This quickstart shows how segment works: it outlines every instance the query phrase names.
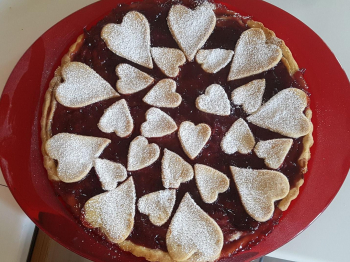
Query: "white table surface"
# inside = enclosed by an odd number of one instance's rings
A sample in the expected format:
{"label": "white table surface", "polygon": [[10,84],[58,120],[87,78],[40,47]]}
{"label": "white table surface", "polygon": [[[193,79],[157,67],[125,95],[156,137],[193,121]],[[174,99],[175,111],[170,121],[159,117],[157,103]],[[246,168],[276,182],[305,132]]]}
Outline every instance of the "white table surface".
{"label": "white table surface", "polygon": [[[73,12],[95,1],[88,0],[0,0],[0,93],[1,93],[8,77],[17,62],[28,47],[49,28],[62,19]],[[350,176],[349,176],[334,200],[324,213],[306,230],[286,245],[273,252],[269,256],[295,261],[305,261],[309,262],[316,261],[350,261],[350,228],[348,220],[350,216]],[[314,30],[327,44],[334,53],[343,67],[348,76],[350,76],[350,18],[349,14],[350,6],[350,0],[295,0],[291,1],[273,0],[265,0],[287,11],[302,21]],[[0,171],[0,261],[15,262],[25,261],[29,248],[34,226],[32,222],[26,217],[12,197]]]}

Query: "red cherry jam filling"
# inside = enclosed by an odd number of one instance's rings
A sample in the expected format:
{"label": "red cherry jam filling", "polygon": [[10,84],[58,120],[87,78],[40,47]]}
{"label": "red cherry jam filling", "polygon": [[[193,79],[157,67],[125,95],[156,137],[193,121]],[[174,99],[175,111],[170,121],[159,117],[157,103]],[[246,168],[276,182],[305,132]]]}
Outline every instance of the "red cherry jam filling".
{"label": "red cherry jam filling", "polygon": [[[231,181],[229,190],[219,195],[217,201],[210,205],[203,202],[198,192],[194,179],[181,185],[177,191],[176,200],[172,215],[176,212],[180,202],[186,192],[190,193],[195,202],[216,221],[223,231],[225,241],[222,257],[248,248],[269,234],[280,219],[282,212],[276,207],[273,217],[267,222],[257,222],[246,213],[242,205],[229,169],[231,165],[244,168],[266,169],[263,159],[258,158],[254,152],[245,155],[237,153],[230,155],[225,154],[220,147],[221,140],[232,124],[239,118],[245,119],[247,115],[240,106],[232,105],[230,116],[219,116],[205,113],[198,110],[195,105],[195,99],[202,94],[209,85],[216,83],[224,87],[229,98],[234,89],[255,79],[266,79],[266,87],[263,100],[268,101],[273,95],[286,88],[293,87],[307,90],[301,71],[291,76],[282,61],[272,69],[257,75],[238,80],[227,82],[230,64],[215,74],[206,73],[197,62],[187,62],[181,69],[179,75],[174,79],[178,85],[176,90],[182,97],[182,105],[173,109],[161,109],[174,119],[178,126],[184,121],[189,120],[196,124],[205,123],[212,128],[212,136],[199,156],[194,160],[190,160],[184,152],[177,137],[177,132],[161,138],[149,138],[149,142],[158,144],[162,150],[160,157],[153,165],[138,171],[128,173],[134,180],[136,188],[137,198],[149,193],[164,189],[161,179],[161,160],[163,156],[163,149],[166,148],[178,154],[192,165],[198,163],[210,166],[226,174]],[[146,89],[131,95],[127,95],[99,102],[82,108],[74,109],[58,104],[53,118],[52,127],[53,135],[64,132],[107,138],[112,141],[99,158],[107,159],[126,165],[129,145],[134,138],[140,135],[140,126],[145,120],[145,112],[151,107],[141,100],[153,85]],[[151,46],[178,48],[168,28],[166,19],[172,3],[155,4],[152,0],[128,5],[120,4],[108,15],[89,30],[84,32],[85,41],[72,60],[87,64],[114,87],[118,79],[115,73],[115,67],[121,63],[127,63],[150,75],[155,79],[155,83],[167,77],[154,65],[154,69],[145,68],[120,57],[110,51],[100,36],[103,26],[109,23],[121,23],[125,14],[131,10],[139,11],[149,20],[151,32]],[[215,29],[205,44],[203,49],[220,48],[233,50],[242,32],[248,29],[244,18],[220,5],[215,11],[218,19]],[[61,182],[53,182],[56,191],[77,219],[81,214],[81,210],[88,199],[103,192],[93,167],[86,178],[80,182],[68,184]],[[135,128],[129,138],[120,138],[113,133],[107,134],[99,130],[97,125],[105,109],[120,99],[125,99],[129,105]],[[128,240],[145,247],[167,251],[165,237],[172,217],[161,227],[155,226],[150,222],[147,216],[142,214],[136,209],[135,226]],[[292,188],[302,176],[301,170],[297,163],[303,149],[302,138],[294,139],[293,145],[283,164],[278,170],[287,176]],[[248,123],[257,141],[285,137],[278,134]],[[193,9],[195,1],[181,3]],[[239,231],[242,237],[237,241],[233,241],[234,236]],[[95,228],[93,232],[100,233]]]}

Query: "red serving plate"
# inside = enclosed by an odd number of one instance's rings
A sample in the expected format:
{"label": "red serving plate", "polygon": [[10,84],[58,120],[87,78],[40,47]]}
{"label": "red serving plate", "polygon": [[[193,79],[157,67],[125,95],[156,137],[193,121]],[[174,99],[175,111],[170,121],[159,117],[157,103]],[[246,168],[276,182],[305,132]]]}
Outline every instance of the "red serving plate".
{"label": "red serving plate", "polygon": [[[23,210],[36,225],[56,241],[71,250],[94,261],[146,261],[142,258],[137,258],[125,252],[111,250],[77,223],[56,196],[48,181],[41,154],[40,123],[43,99],[54,71],[60,63],[61,57],[67,52],[68,48],[83,31],[83,27],[88,27],[97,22],[121,1],[115,0],[104,0],[85,7],[59,22],[40,37],[26,52],[14,68],[4,89],[0,102],[0,163],[3,174],[11,192]],[[249,261],[264,255],[285,244],[306,228],[330,203],[340,188],[349,169],[350,157],[350,85],[346,75],[333,54],[321,39],[309,28],[297,19],[284,11],[261,0],[224,0],[220,1],[231,9],[244,15],[251,15],[254,20],[262,22],[284,40],[301,68],[306,68],[305,78],[310,88],[313,117],[315,143],[311,150],[312,157],[309,163],[309,170],[305,177],[305,182],[298,197],[284,214],[280,223],[268,237],[258,245],[223,261]]]}

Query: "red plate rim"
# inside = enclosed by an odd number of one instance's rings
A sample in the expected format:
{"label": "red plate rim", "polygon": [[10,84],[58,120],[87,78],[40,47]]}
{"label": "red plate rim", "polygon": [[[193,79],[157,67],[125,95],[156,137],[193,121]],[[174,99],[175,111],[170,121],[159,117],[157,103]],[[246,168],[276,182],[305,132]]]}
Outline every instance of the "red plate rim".
{"label": "red plate rim", "polygon": [[[7,184],[17,202],[32,221],[41,229],[58,242],[69,249],[89,259],[96,261],[146,261],[141,258],[136,258],[125,252],[117,252],[112,255],[108,247],[78,225],[55,196],[50,186],[43,164],[41,152],[40,125],[41,111],[45,92],[62,55],[66,53],[70,44],[82,33],[84,28],[97,21],[119,3],[130,3],[130,0],[103,0],[90,5],[72,14],[55,25],[46,32],[26,51],[13,70],[6,84],[0,102],[0,165]],[[269,253],[288,242],[306,228],[330,203],[340,188],[349,170],[350,156],[350,106],[348,99],[350,95],[350,82],[333,54],[323,41],[308,27],[290,14],[272,5],[260,0],[224,0],[220,2],[243,15],[250,15],[254,20],[263,22],[266,27],[272,30],[282,39],[291,50],[300,67],[306,68],[305,78],[310,88],[313,117],[315,143],[311,150],[312,157],[309,163],[309,172],[305,175],[306,180],[298,197],[284,214],[281,222],[267,238],[258,245],[224,261],[249,261]]]}

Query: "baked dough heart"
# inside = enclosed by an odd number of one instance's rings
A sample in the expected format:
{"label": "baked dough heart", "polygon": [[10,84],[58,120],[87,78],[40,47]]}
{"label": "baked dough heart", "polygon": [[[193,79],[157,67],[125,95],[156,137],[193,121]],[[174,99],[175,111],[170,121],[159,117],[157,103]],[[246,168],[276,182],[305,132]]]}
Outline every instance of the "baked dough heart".
{"label": "baked dough heart", "polygon": [[143,196],[139,199],[138,204],[138,208],[141,213],[148,215],[150,220],[153,224],[157,226],[161,226],[168,221],[174,206],[176,198],[176,189],[166,189],[160,191],[154,192]]}
{"label": "baked dough heart", "polygon": [[124,17],[121,24],[108,24],[104,26],[101,32],[101,37],[105,42],[107,46],[110,50],[116,54],[133,62],[141,65],[148,68],[152,69],[153,65],[151,56],[150,51],[150,29],[148,21],[145,16],[140,13],[136,11],[129,11]]}
{"label": "baked dough heart", "polygon": [[244,110],[247,114],[251,114],[258,110],[262,104],[263,96],[265,89],[266,83],[265,79],[257,79],[259,80],[254,80],[244,85],[237,88],[232,92],[231,97],[232,100],[234,104],[238,105],[242,105],[242,106]]}
{"label": "baked dough heart", "polygon": [[135,209],[136,195],[134,183],[132,177],[131,177],[115,189],[98,195],[93,197],[86,202],[84,206],[84,220],[89,223],[90,227],[95,228],[100,228],[107,236],[109,240],[115,243],[119,243],[125,240],[129,236],[133,229],[134,223]]}
{"label": "baked dough heart", "polygon": [[144,122],[141,126],[141,134],[145,137],[162,137],[166,135],[170,134],[177,130],[177,126],[174,120],[168,115],[159,109],[153,107],[148,110],[147,111],[145,115],[146,117],[146,122]]}
{"label": "baked dough heart", "polygon": [[307,105],[308,99],[306,93],[299,89],[295,88],[288,88],[281,91],[274,96],[256,112],[247,118],[248,121],[256,125],[289,137],[296,138],[303,136],[309,133],[312,128],[310,120],[305,116],[303,112]]}
{"label": "baked dough heart", "polygon": [[199,164],[195,164],[194,168],[195,172],[195,177],[197,186],[199,191],[202,198],[205,203],[213,203],[218,198],[218,194],[226,191],[229,187],[229,181],[228,177],[224,174],[215,169],[205,165]]}
{"label": "baked dough heart", "polygon": [[61,72],[64,82],[58,85],[55,91],[55,96],[57,101],[61,104],[65,106],[74,108],[83,107],[87,105],[92,104],[99,101],[119,96],[119,94],[112,88],[110,84],[106,81],[92,69],[88,66],[82,63],[78,62],[71,62],[64,65]]}
{"label": "baked dough heart", "polygon": [[181,145],[184,151],[190,159],[194,159],[201,151],[209,139],[211,135],[211,129],[208,125],[203,123],[196,126],[191,122],[189,121],[185,121],[183,122],[182,122],[179,128],[178,135]]}
{"label": "baked dough heart", "polygon": [[116,188],[118,183],[124,181],[127,177],[127,172],[125,168],[122,164],[116,163],[112,161],[104,159],[96,159],[94,163],[95,170],[98,177],[104,190],[112,190]]}
{"label": "baked dough heart", "polygon": [[201,111],[212,114],[224,116],[230,115],[230,102],[225,91],[223,87],[217,84],[213,84],[206,88],[205,93],[205,94],[200,95],[196,100],[196,107]]}
{"label": "baked dough heart", "polygon": [[253,150],[255,144],[255,140],[253,135],[247,123],[241,118],[237,120],[236,120],[224,136],[224,137],[221,142],[221,147],[223,151],[227,154],[233,154],[238,151],[239,153],[243,154],[247,154]]}
{"label": "baked dough heart", "polygon": [[264,222],[271,218],[274,211],[274,201],[285,198],[289,191],[289,183],[287,178],[280,172],[268,170],[258,170],[239,168],[232,166],[230,168],[240,196],[243,205],[247,213],[254,219],[260,222]]}
{"label": "baked dough heart", "polygon": [[191,165],[185,161],[180,156],[173,152],[167,149],[164,149],[164,155],[162,159],[162,164],[161,168],[162,174],[162,183],[165,188],[179,188],[180,184],[188,181],[192,179],[194,175],[193,169]]}
{"label": "baked dough heart", "polygon": [[66,133],[59,133],[50,138],[45,145],[45,150],[50,157],[58,161],[57,171],[57,175],[60,180],[66,183],[71,183],[79,181],[86,176],[92,167],[95,159],[98,158],[107,145],[111,142],[109,139],[78,135]]}
{"label": "baked dough heart", "polygon": [[235,54],[231,66],[230,72],[228,77],[228,81],[239,79],[260,73],[272,68],[281,60],[282,56],[282,51],[277,45],[271,44],[266,44],[266,37],[263,30],[259,28],[252,28],[243,32],[240,37],[236,45],[235,50]]}
{"label": "baked dough heart", "polygon": [[124,98],[116,102],[106,109],[99,121],[98,126],[100,130],[106,133],[110,133],[114,132],[120,137],[127,137],[132,133],[134,126],[132,117],[130,113],[129,108]]}
{"label": "baked dough heart", "polygon": [[144,102],[150,105],[158,107],[173,108],[178,107],[181,103],[182,99],[181,95],[175,92],[176,88],[176,83],[174,80],[170,79],[163,79],[156,84],[146,95],[143,99]]}
{"label": "baked dough heart", "polygon": [[174,261],[214,261],[219,257],[223,246],[223,234],[218,224],[197,205],[188,193],[186,193],[181,202],[169,226],[166,237],[166,243],[169,254]]}
{"label": "baked dough heart", "polygon": [[273,169],[275,169],[279,168],[282,164],[291,147],[293,143],[293,139],[272,139],[274,140],[261,141],[257,143],[254,149],[254,151],[259,158],[263,158],[265,160],[265,164],[269,167]]}
{"label": "baked dough heart", "polygon": [[202,69],[206,72],[209,73],[216,73],[226,66],[231,60],[233,56],[234,52],[235,51],[216,48],[218,49],[209,49],[205,50],[203,49],[198,51],[196,57],[196,59],[197,63],[201,64]]}
{"label": "baked dough heart", "polygon": [[213,11],[213,7],[210,3],[206,2],[198,6],[194,11],[182,5],[176,5],[172,6],[169,12],[167,19],[168,26],[170,30],[173,37],[186,56],[188,61],[192,61],[196,53],[205,43],[214,29],[216,22],[216,17]]}
{"label": "baked dough heart", "polygon": [[165,75],[169,77],[176,77],[179,73],[179,67],[183,65],[186,61],[186,58],[182,51],[178,49],[173,48],[157,47],[152,47],[151,50],[152,56],[156,64]]}
{"label": "baked dough heart", "polygon": [[153,143],[151,144],[148,143],[147,139],[142,136],[137,136],[139,137],[134,138],[130,144],[129,148],[127,170],[130,171],[136,171],[151,165],[152,164],[159,158],[160,151],[159,146]]}
{"label": "baked dough heart", "polygon": [[147,74],[130,65],[126,64],[119,64],[116,68],[116,73],[119,78],[116,85],[118,91],[122,94],[132,94],[140,91],[146,88],[154,82],[153,78]]}

